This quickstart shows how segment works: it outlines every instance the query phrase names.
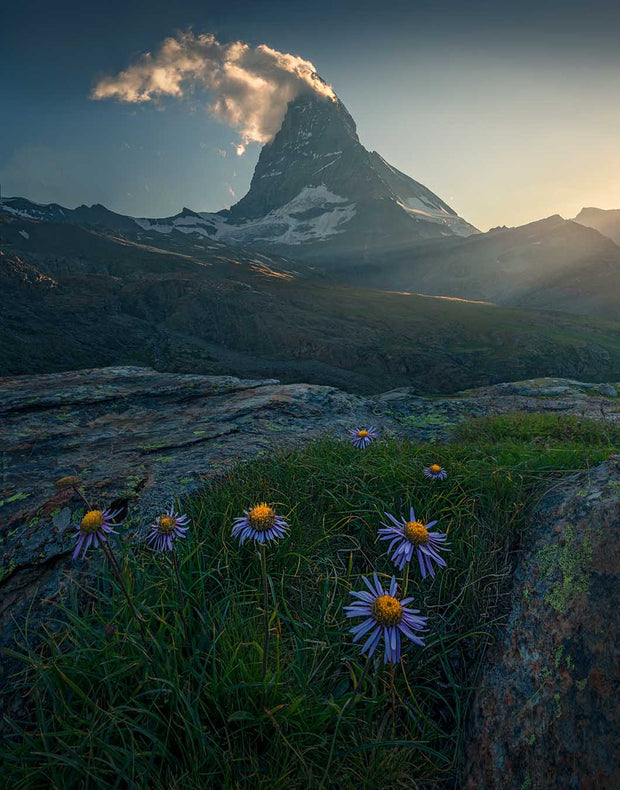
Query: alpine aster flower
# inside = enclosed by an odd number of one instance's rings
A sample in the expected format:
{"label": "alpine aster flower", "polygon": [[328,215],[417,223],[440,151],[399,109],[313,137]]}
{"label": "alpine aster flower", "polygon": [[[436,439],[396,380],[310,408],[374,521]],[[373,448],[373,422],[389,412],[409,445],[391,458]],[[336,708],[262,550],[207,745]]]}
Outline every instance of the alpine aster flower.
{"label": "alpine aster flower", "polygon": [[172,505],[170,509],[167,513],[159,515],[154,523],[150,525],[150,531],[146,538],[147,543],[153,551],[159,552],[172,550],[177,538],[185,539],[188,527],[189,519],[186,515],[177,513]]}
{"label": "alpine aster flower", "polygon": [[241,545],[248,539],[252,539],[261,544],[273,541],[284,537],[288,525],[284,518],[278,516],[273,508],[263,502],[248,510],[244,510],[244,516],[235,518],[232,530],[232,537],[238,537]]}
{"label": "alpine aster flower", "polygon": [[439,464],[433,464],[428,467],[424,469],[424,475],[429,478],[434,479],[438,479],[445,480],[447,477],[447,473]]}
{"label": "alpine aster flower", "polygon": [[365,617],[364,621],[349,630],[354,636],[354,643],[365,636],[368,636],[361,650],[371,658],[383,635],[384,642],[384,663],[399,663],[401,655],[401,633],[419,646],[424,646],[424,640],[413,632],[425,630],[427,618],[418,616],[420,611],[406,606],[413,601],[413,597],[398,600],[395,596],[397,585],[395,577],[392,577],[389,590],[384,590],[375,572],[373,575],[374,585],[365,577],[361,577],[368,589],[349,593],[358,600],[345,608],[348,618],[357,617]]}
{"label": "alpine aster flower", "polygon": [[75,559],[83,548],[82,558],[84,558],[86,552],[91,545],[96,548],[101,544],[106,543],[107,537],[110,533],[119,534],[111,527],[116,525],[113,520],[120,514],[120,510],[113,512],[106,510],[102,511],[98,510],[90,510],[84,515],[79,526],[76,526],[77,531],[76,536],[76,546],[72,558]]}
{"label": "alpine aster flower", "polygon": [[393,524],[386,524],[381,522],[384,529],[380,529],[381,540],[392,540],[387,550],[398,570],[402,570],[406,563],[410,561],[415,553],[418,559],[422,577],[426,579],[427,573],[434,577],[435,573],[432,563],[445,567],[446,563],[438,553],[443,550],[450,551],[447,547],[445,534],[428,530],[437,524],[436,520],[425,525],[420,522],[416,521],[414,509],[410,507],[410,515],[409,520],[403,519],[399,522],[389,513],[384,514]]}
{"label": "alpine aster flower", "polygon": [[356,448],[364,449],[374,440],[378,438],[378,435],[372,425],[368,429],[352,429],[349,431],[350,435],[350,440]]}

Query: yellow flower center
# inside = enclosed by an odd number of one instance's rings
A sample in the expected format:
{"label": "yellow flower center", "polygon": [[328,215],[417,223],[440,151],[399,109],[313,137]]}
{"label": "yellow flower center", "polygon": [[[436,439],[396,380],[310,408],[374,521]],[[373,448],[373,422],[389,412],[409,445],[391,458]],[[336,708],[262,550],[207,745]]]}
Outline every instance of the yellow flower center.
{"label": "yellow flower center", "polygon": [[253,528],[258,531],[265,531],[273,527],[275,523],[276,514],[274,510],[265,503],[261,503],[251,509],[248,515],[248,521]]}
{"label": "yellow flower center", "polygon": [[176,520],[174,517],[167,515],[163,515],[159,517],[158,524],[158,528],[160,532],[167,533],[172,532],[176,525]]}
{"label": "yellow flower center", "polygon": [[395,597],[385,594],[378,597],[374,602],[372,606],[372,613],[379,624],[383,626],[394,626],[401,622],[402,616],[403,608],[400,602]]}
{"label": "yellow flower center", "polygon": [[432,464],[429,468],[432,474],[438,474],[442,469],[440,465],[436,464]]}
{"label": "yellow flower center", "polygon": [[419,522],[414,522],[408,521],[404,528],[404,535],[414,546],[425,545],[429,542],[429,533],[425,526]]}
{"label": "yellow flower center", "polygon": [[366,430],[359,430],[357,433],[357,437],[360,438],[365,438],[369,436],[369,432]]}
{"label": "yellow flower center", "polygon": [[96,510],[86,512],[81,522],[81,532],[86,533],[96,533],[102,526],[105,519],[103,512]]}

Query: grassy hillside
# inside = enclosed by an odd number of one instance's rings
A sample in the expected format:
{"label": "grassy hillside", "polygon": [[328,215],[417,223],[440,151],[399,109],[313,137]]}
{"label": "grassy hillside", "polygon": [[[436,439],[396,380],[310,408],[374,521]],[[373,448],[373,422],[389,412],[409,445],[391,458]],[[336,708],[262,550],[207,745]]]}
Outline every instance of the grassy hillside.
{"label": "grassy hillside", "polygon": [[[133,535],[144,535],[146,525],[128,522],[120,529],[124,578],[147,631],[146,649],[123,594],[108,572],[87,595],[87,608],[79,613],[74,602],[66,602],[71,627],[53,626],[46,647],[24,654],[28,671],[20,680],[37,712],[31,727],[18,727],[4,750],[3,774],[12,788],[184,788],[319,788],[452,787],[459,771],[469,705],[486,646],[493,642],[506,616],[514,553],[528,542],[528,520],[538,497],[564,472],[601,461],[620,449],[619,428],[556,416],[508,415],[466,424],[447,446],[379,441],[360,452],[346,442],[320,441],[305,449],[239,466],[183,506],[192,519],[189,538],[179,546],[181,594],[172,563],[145,550]],[[422,581],[416,566],[397,576],[428,620],[425,648],[405,643],[403,663],[392,673],[379,654],[369,662],[352,642],[343,608],[374,569],[385,582],[395,570],[376,531],[386,511],[401,515],[411,504],[425,523],[434,518],[452,543],[447,568]],[[267,551],[269,644],[263,681],[263,612],[260,564],[254,547],[231,538],[232,519],[264,499],[289,520],[290,533]],[[428,481],[421,470],[437,460],[449,472],[447,481]],[[77,572],[74,593],[84,586]]]}
{"label": "grassy hillside", "polygon": [[261,377],[329,384],[358,392],[377,392],[406,384],[423,393],[444,392],[505,380],[552,375],[603,381],[620,378],[620,324],[564,314],[394,293],[324,282],[306,265],[222,245],[196,244],[192,255],[187,241],[178,250],[157,248],[73,226],[5,218],[0,233],[4,255],[0,257],[0,281],[6,297],[0,321],[0,375],[55,371],[113,364],[145,364],[164,370]]}

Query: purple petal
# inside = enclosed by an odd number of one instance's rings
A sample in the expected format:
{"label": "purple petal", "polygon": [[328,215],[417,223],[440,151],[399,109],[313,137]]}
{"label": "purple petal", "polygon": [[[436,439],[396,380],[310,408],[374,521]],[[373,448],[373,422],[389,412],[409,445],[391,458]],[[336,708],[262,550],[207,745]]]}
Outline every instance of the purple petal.
{"label": "purple petal", "polygon": [[381,635],[382,631],[381,627],[377,625],[376,629],[372,633],[362,648],[362,653],[366,653],[370,659],[373,655],[380,640]]}

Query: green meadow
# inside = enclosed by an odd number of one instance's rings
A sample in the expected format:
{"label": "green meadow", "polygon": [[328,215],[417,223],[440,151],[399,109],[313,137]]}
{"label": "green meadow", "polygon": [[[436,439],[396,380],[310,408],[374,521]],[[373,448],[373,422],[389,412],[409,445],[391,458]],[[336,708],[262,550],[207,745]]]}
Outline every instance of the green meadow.
{"label": "green meadow", "polygon": [[[240,464],[180,506],[192,519],[187,540],[178,542],[181,592],[171,559],[151,552],[130,537],[137,528],[143,536],[148,525],[127,520],[114,543],[135,607],[143,618],[146,642],[114,577],[106,570],[93,582],[80,574],[77,560],[73,587],[41,645],[21,649],[25,669],[16,680],[30,704],[31,722],[13,722],[14,732],[2,748],[5,786],[17,789],[118,788],[196,790],[200,788],[439,788],[453,786],[462,764],[467,735],[467,717],[485,653],[498,637],[508,612],[512,569],[527,541],[536,503],[562,474],[594,465],[620,450],[620,427],[563,417],[532,414],[486,418],[464,424],[441,446],[379,440],[362,452],[343,440],[317,440],[304,448]],[[352,601],[349,591],[363,589],[361,577],[375,571],[387,585],[395,569],[376,533],[385,512],[405,515],[411,505],[422,522],[438,519],[437,530],[449,533],[448,567],[424,581],[414,560],[409,571],[408,593],[429,624],[424,649],[403,640],[403,663],[384,667],[381,647],[369,662],[351,638],[343,607]],[[291,525],[286,538],[267,547],[269,645],[263,682],[263,594],[259,556],[253,543],[240,546],[231,536],[232,519],[262,500],[270,503]],[[427,480],[422,469],[435,461],[448,471],[448,480]]]}

